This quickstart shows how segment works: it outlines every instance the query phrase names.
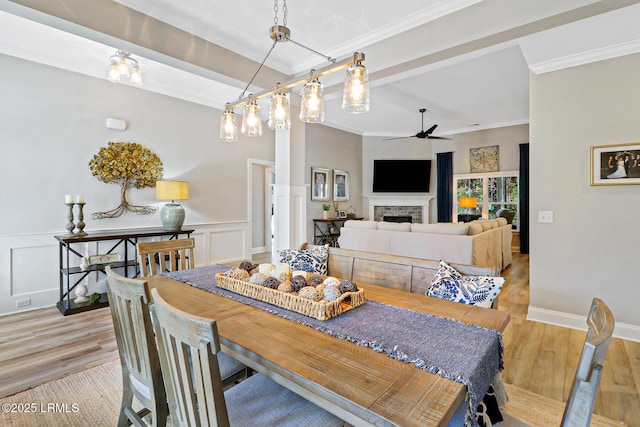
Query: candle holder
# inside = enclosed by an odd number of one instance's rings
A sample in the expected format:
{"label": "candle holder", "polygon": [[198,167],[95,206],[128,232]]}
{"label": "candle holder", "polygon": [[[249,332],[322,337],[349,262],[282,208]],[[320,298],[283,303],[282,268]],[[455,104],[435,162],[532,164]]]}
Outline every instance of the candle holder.
{"label": "candle holder", "polygon": [[79,217],[77,224],[76,222],[76,227],[77,227],[79,231],[75,234],[78,236],[83,236],[87,235],[87,233],[83,231],[85,227],[83,212],[83,208],[85,204],[84,202],[82,203],[74,203],[79,206],[79,213],[78,211]]}
{"label": "candle holder", "polygon": [[74,203],[64,203],[66,204],[68,208],[67,223],[64,228],[68,231],[67,236],[71,236],[74,235],[73,230],[75,229],[74,218],[73,209]]}

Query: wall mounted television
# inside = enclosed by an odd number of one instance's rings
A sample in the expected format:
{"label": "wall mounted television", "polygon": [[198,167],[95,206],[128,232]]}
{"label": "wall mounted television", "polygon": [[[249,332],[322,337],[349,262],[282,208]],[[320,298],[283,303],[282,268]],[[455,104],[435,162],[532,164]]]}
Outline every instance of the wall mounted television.
{"label": "wall mounted television", "polygon": [[431,160],[421,159],[399,160],[374,160],[373,177],[373,192],[430,192]]}

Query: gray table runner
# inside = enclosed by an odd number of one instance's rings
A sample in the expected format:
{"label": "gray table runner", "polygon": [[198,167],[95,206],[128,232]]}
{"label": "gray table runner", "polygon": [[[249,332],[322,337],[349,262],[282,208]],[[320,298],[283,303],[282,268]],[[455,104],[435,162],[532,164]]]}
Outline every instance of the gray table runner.
{"label": "gray table runner", "polygon": [[501,335],[496,331],[473,325],[467,325],[455,320],[409,310],[374,301],[368,300],[361,306],[326,321],[321,321],[217,287],[214,274],[228,270],[229,266],[213,265],[187,270],[163,274],[168,277],[218,295],[238,301],[310,327],[338,338],[347,340],[359,345],[369,347],[378,352],[385,352],[388,356],[405,362],[465,385],[468,392],[466,425],[478,426],[475,412],[495,375],[502,370],[502,355],[503,349]]}

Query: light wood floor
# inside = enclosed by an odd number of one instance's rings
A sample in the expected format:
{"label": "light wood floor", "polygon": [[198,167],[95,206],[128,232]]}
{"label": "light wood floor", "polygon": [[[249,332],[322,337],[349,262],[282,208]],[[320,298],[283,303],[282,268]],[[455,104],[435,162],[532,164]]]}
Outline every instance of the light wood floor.
{"label": "light wood floor", "polygon": [[[108,308],[64,317],[54,307],[0,317],[0,397],[58,378],[118,357]],[[529,259],[527,255],[514,254],[514,263],[502,273],[508,278],[500,299],[500,309],[511,312],[511,321],[504,334],[505,354],[505,369],[502,377],[506,382],[558,400],[566,400],[585,336],[585,332],[525,320],[529,299]],[[640,343],[614,338],[608,354],[595,412],[612,419],[625,421],[629,426],[640,427]],[[270,254],[257,254],[253,262],[270,262]]]}

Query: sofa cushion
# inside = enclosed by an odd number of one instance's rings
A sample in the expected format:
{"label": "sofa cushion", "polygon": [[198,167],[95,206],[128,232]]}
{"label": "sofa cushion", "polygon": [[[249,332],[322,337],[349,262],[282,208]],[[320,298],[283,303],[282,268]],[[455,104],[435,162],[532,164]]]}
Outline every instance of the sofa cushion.
{"label": "sofa cushion", "polygon": [[474,235],[482,233],[484,229],[482,225],[479,221],[473,221],[467,224],[467,235]]}
{"label": "sofa cushion", "polygon": [[377,229],[377,222],[375,221],[359,220],[348,220],[344,222],[344,227],[349,228],[372,229],[374,230]]}
{"label": "sofa cushion", "polygon": [[497,222],[499,226],[504,226],[508,224],[508,222],[506,218],[500,217],[501,218],[496,218],[496,222]]}
{"label": "sofa cushion", "polygon": [[427,290],[426,295],[443,299],[487,308],[491,307],[493,302],[498,296],[506,279],[503,277],[479,276],[464,276],[444,261],[440,261],[439,267],[431,282],[431,287]]}
{"label": "sofa cushion", "polygon": [[328,271],[328,249],[329,245],[324,245],[314,246],[304,250],[287,249],[279,251],[279,262],[289,264],[293,270],[299,270],[324,275],[326,275]]}
{"label": "sofa cushion", "polygon": [[377,223],[377,230],[398,231],[404,231],[409,232],[412,228],[412,224],[408,222],[400,223],[382,221]]}
{"label": "sofa cushion", "polygon": [[467,225],[465,224],[437,223],[435,224],[411,224],[411,231],[419,233],[441,234],[456,235],[467,235]]}
{"label": "sofa cushion", "polygon": [[493,224],[491,221],[484,219],[479,219],[478,222],[482,227],[483,229],[483,231],[487,231],[493,228]]}

